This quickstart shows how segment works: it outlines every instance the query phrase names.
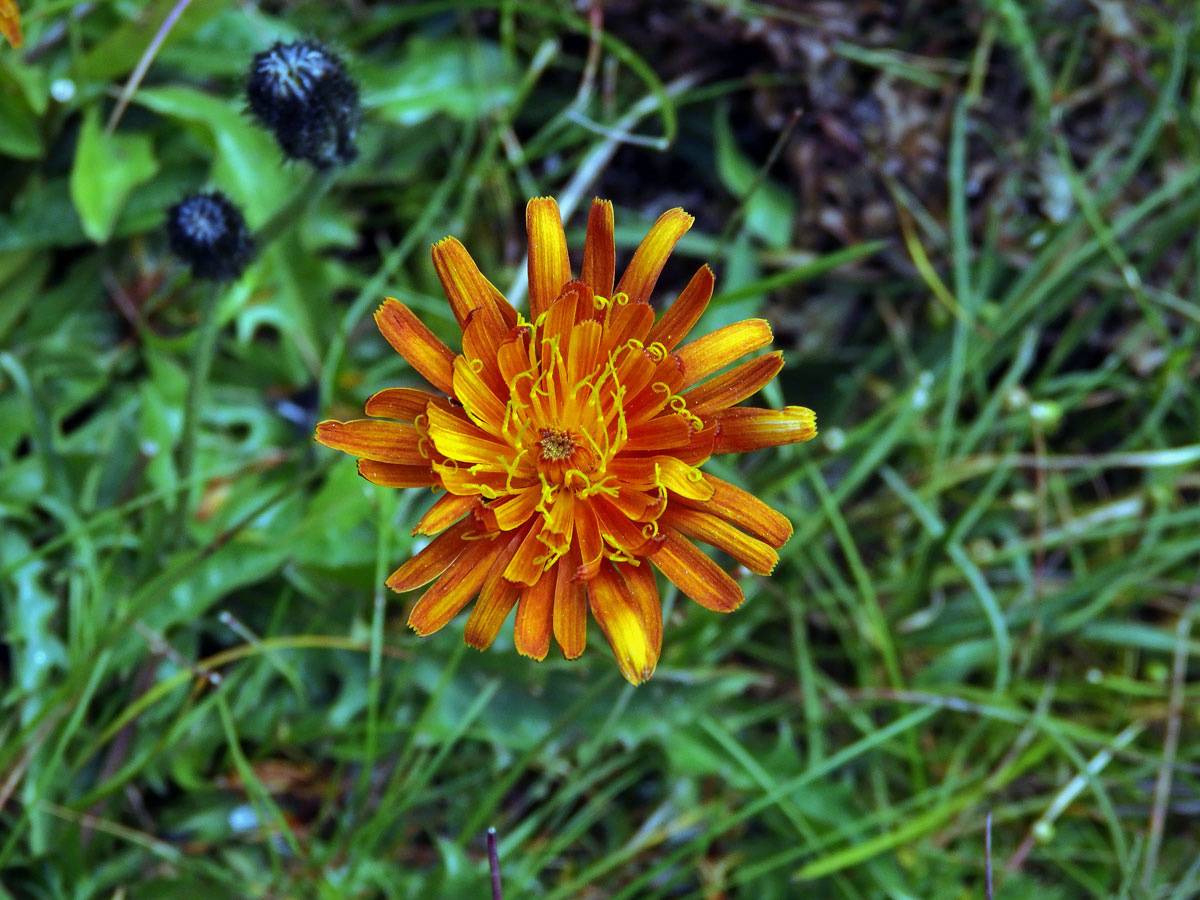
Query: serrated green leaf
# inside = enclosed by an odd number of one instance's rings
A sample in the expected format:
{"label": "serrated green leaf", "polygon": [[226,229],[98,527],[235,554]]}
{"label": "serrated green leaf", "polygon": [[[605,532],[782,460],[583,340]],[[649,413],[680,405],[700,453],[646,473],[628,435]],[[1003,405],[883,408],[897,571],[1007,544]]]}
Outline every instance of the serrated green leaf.
{"label": "serrated green leaf", "polygon": [[133,188],[153,177],[159,171],[150,138],[141,134],[105,134],[100,126],[98,109],[93,107],[88,110],[80,133],[70,180],[71,196],[87,237],[97,243],[103,243],[109,238],[126,199]]}

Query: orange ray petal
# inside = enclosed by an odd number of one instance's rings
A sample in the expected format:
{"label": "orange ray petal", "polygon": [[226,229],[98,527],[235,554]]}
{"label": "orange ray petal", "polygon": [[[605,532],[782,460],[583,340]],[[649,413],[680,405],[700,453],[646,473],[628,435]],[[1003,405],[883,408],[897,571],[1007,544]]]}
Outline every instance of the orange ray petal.
{"label": "orange ray petal", "polygon": [[596,311],[595,301],[596,293],[590,285],[581,279],[575,279],[567,283],[564,287],[560,297],[571,295],[575,300],[575,324],[588,320],[593,318]]}
{"label": "orange ray petal", "polygon": [[619,456],[611,460],[607,468],[608,473],[616,477],[619,483],[635,490],[646,490],[658,488],[656,457],[631,457]]}
{"label": "orange ray petal", "polygon": [[773,379],[784,366],[783,352],[777,351],[741,364],[699,385],[683,395],[687,403],[688,410],[697,415],[703,416],[732,406],[752,396]]}
{"label": "orange ray petal", "polygon": [[660,530],[664,538],[649,558],[654,564],[681,592],[704,607],[719,612],[732,612],[745,600],[739,586],[726,572],[675,529],[667,527]]}
{"label": "orange ray petal", "polygon": [[427,487],[436,484],[436,476],[428,464],[421,466],[386,463],[373,460],[360,459],[357,464],[359,474],[367,480],[381,486],[395,488]]}
{"label": "orange ray petal", "polygon": [[815,414],[807,408],[796,406],[789,406],[780,410],[739,407],[722,411],[717,418],[718,430],[714,450],[716,454],[748,452],[752,450],[808,441],[817,435]]}
{"label": "orange ray petal", "polygon": [[535,519],[528,528],[520,544],[509,560],[504,571],[504,578],[530,587],[543,578],[546,564],[538,559],[547,555],[548,548],[539,538],[543,529],[543,522]]}
{"label": "orange ray petal", "polygon": [[460,355],[454,362],[453,384],[456,398],[472,421],[491,434],[500,434],[506,415],[506,404],[498,397],[466,358]]}
{"label": "orange ray petal", "polygon": [[675,353],[668,353],[655,367],[648,386],[644,387],[637,395],[627,398],[625,406],[627,420],[630,425],[648,420],[659,414],[678,391],[684,382],[684,372],[682,364]]}
{"label": "orange ray petal", "polygon": [[683,387],[691,387],[743,356],[771,343],[772,335],[769,324],[764,319],[747,319],[721,328],[683,346],[676,353],[683,367],[684,378]]}
{"label": "orange ray petal", "polygon": [[[571,330],[566,356],[567,364],[566,379],[572,385],[580,384],[594,372],[600,361],[600,342],[603,335],[602,325],[595,321],[584,321]],[[587,395],[581,391],[580,398],[585,399]]]}
{"label": "orange ray petal", "polygon": [[468,463],[499,464],[515,455],[516,451],[510,446],[493,440],[490,434],[464,418],[434,406],[428,409],[430,438],[438,452],[453,460]]}
{"label": "orange ray petal", "polygon": [[564,348],[569,340],[570,331],[577,321],[576,314],[581,292],[576,288],[581,282],[571,281],[563,290],[547,311],[547,316],[541,331],[541,339],[545,341],[557,342],[560,348]]}
{"label": "orange ray petal", "polygon": [[677,392],[684,386],[686,374],[683,364],[676,353],[669,353],[657,364],[654,376],[655,383],[664,383],[671,392]]}
{"label": "orange ray petal", "polygon": [[509,337],[510,329],[502,333],[494,327],[494,320],[477,310],[469,314],[463,329],[462,354],[471,364],[473,369],[477,369],[481,378],[498,397],[508,398],[508,387],[500,374],[497,361],[500,347]]}
{"label": "orange ray petal", "polygon": [[510,338],[502,343],[497,352],[497,367],[502,379],[508,386],[511,393],[516,393],[518,380],[530,370],[533,364],[530,359],[530,328],[526,326],[515,330]]}
{"label": "orange ray petal", "polygon": [[712,496],[713,488],[703,479],[703,473],[675,457],[662,455],[651,457],[617,457],[609,463],[608,471],[622,483],[634,489],[649,489],[666,488],[680,496],[704,501]]}
{"label": "orange ray petal", "polygon": [[684,446],[689,442],[692,432],[688,419],[680,415],[668,414],[628,427],[628,440],[621,452],[650,451],[658,451],[670,448]]}
{"label": "orange ray petal", "polygon": [[616,374],[617,381],[625,388],[625,408],[627,419],[630,414],[628,399],[639,396],[652,382],[657,367],[650,353],[643,348],[632,345],[628,345],[617,354]]}
{"label": "orange ray petal", "polygon": [[645,560],[636,565],[626,562],[614,564],[624,578],[631,598],[637,605],[646,624],[655,658],[661,654],[663,630],[663,620],[660,600],[653,568]]}
{"label": "orange ray petal", "polygon": [[669,307],[651,330],[646,340],[647,344],[657,342],[662,344],[667,351],[673,350],[690,331],[702,315],[711,299],[716,279],[711,269],[706,265],[698,270],[673,304]]}
{"label": "orange ray petal", "polygon": [[465,519],[435,538],[425,547],[396,570],[387,580],[388,587],[399,593],[414,589],[432,581],[448,568],[472,543],[463,539],[471,530],[474,523],[469,519]]}
{"label": "orange ray petal", "polygon": [[552,197],[532,198],[527,205],[526,220],[529,247],[528,262],[528,272],[530,307],[530,318],[534,321],[549,308],[567,282],[571,280],[571,274],[565,235],[558,205]]}
{"label": "orange ray petal", "polygon": [[638,522],[645,522],[654,517],[660,504],[658,496],[638,489],[627,484],[619,484],[616,495],[606,499],[626,516],[631,519]]}
{"label": "orange ray petal", "polygon": [[22,46],[23,40],[19,9],[13,0],[0,0],[0,32],[9,42],[14,49],[18,49]]}
{"label": "orange ray petal", "polygon": [[535,511],[543,496],[540,484],[534,484],[490,508],[495,517],[498,528],[505,531],[510,531],[526,521]]}
{"label": "orange ray petal", "polygon": [[545,521],[546,537],[553,535],[559,538],[558,543],[570,542],[574,527],[573,514],[575,499],[574,494],[568,490],[557,490],[550,504]]}
{"label": "orange ray petal", "polygon": [[554,594],[552,622],[554,637],[566,659],[575,659],[582,655],[586,647],[587,601],[585,583],[572,581],[578,566],[578,557],[576,551],[572,551],[543,577],[549,578],[553,575],[556,579]]}
{"label": "orange ray petal", "polygon": [[605,497],[599,496],[593,499],[593,508],[596,514],[602,535],[610,545],[628,554],[638,554],[653,540],[643,533],[643,525],[631,519]]}
{"label": "orange ray petal", "polygon": [[467,542],[467,546],[454,564],[442,573],[417,602],[409,616],[408,623],[419,635],[426,636],[440,629],[446,624],[473,599],[480,589],[493,561],[504,550],[504,541],[482,539]]}
{"label": "orange ray petal", "polygon": [[636,250],[633,258],[615,290],[627,294],[631,301],[647,301],[669,256],[680,238],[693,224],[694,218],[678,207],[662,214]]}
{"label": "orange ray petal", "polygon": [[366,401],[365,412],[369,416],[395,419],[405,422],[414,422],[418,416],[424,415],[429,402],[433,402],[445,409],[451,408],[446,399],[423,390],[407,388],[388,388],[376,392]]}
{"label": "orange ray petal", "polygon": [[315,436],[316,440],[324,445],[361,458],[382,462],[418,466],[428,466],[429,460],[421,454],[419,447],[421,436],[412,425],[372,419],[359,419],[346,422],[329,420],[317,423]]}
{"label": "orange ray petal", "polygon": [[482,651],[492,644],[505,620],[520,596],[521,587],[503,579],[502,572],[508,557],[515,549],[521,536],[516,534],[496,557],[485,576],[478,598],[464,627],[464,640],[467,645]]}
{"label": "orange ray petal", "polygon": [[411,532],[415,536],[420,534],[429,535],[438,534],[470,512],[479,502],[477,497],[448,494],[442,496],[426,511]]}
{"label": "orange ray petal", "polygon": [[762,575],[770,575],[778,562],[779,556],[771,546],[746,534],[717,516],[676,504],[668,504],[658,521],[662,524],[671,526],[686,536],[702,541],[723,551],[753,572]]}
{"label": "orange ray petal", "polygon": [[433,263],[457,322],[463,328],[474,309],[485,310],[493,328],[506,330],[516,325],[517,315],[515,310],[499,290],[494,287],[482,273],[464,246],[456,238],[448,237],[432,245],[431,252]]}
{"label": "orange ray petal", "polygon": [[579,564],[573,576],[574,581],[588,581],[593,578],[601,563],[603,551],[603,542],[599,522],[590,502],[580,499],[574,505],[574,522],[579,554]]}
{"label": "orange ray petal", "polygon": [[702,472],[673,456],[661,456],[653,458],[657,468],[657,484],[671,491],[675,495],[697,499],[704,499],[711,496],[711,487],[704,481]]}
{"label": "orange ray petal", "polygon": [[714,424],[701,430],[692,432],[691,436],[687,444],[670,449],[670,455],[691,466],[699,466],[709,459],[713,455],[718,426]]}
{"label": "orange ray petal", "polygon": [[730,483],[705,472],[703,478],[713,490],[711,497],[703,501],[686,498],[679,501],[689,507],[706,511],[722,518],[753,536],[777,548],[781,548],[792,535],[792,525],[788,519],[754,495]]}
{"label": "orange ray petal", "polygon": [[606,563],[588,584],[588,599],[592,613],[609,642],[621,673],[633,685],[641,684],[652,675],[658,659],[651,627],[644,618],[639,604],[630,596],[625,581],[610,563]]}
{"label": "orange ray petal", "polygon": [[[487,499],[494,499],[508,492],[509,475],[498,467],[496,471],[486,471],[472,472],[470,466],[462,466],[451,462],[443,464],[435,464],[432,468],[443,486],[450,493],[481,496]],[[514,480],[512,487],[525,486]]]}
{"label": "orange ray petal", "polygon": [[420,374],[432,385],[447,394],[452,394],[452,368],[455,355],[410,309],[398,300],[388,297],[375,314],[375,320],[380,331],[392,347]]}
{"label": "orange ray petal", "polygon": [[486,578],[480,594],[464,627],[464,641],[467,645],[479,650],[485,650],[493,643],[499,631],[521,594],[521,587],[496,576],[494,588]]}
{"label": "orange ray petal", "polygon": [[589,284],[595,293],[607,298],[612,297],[615,274],[615,251],[613,207],[610,201],[595,198],[590,207],[586,233],[581,280]]}
{"label": "orange ray petal", "polygon": [[655,318],[653,309],[645,301],[631,301],[625,304],[620,304],[610,310],[608,324],[602,344],[602,353],[613,352],[631,340],[643,341],[653,324]]}
{"label": "orange ray petal", "polygon": [[489,534],[496,534],[500,532],[495,516],[491,509],[481,503],[472,510],[472,514],[478,524],[480,533]]}
{"label": "orange ray petal", "polygon": [[514,628],[514,643],[519,654],[541,661],[547,655],[550,645],[556,577],[548,571],[533,585],[522,588]]}

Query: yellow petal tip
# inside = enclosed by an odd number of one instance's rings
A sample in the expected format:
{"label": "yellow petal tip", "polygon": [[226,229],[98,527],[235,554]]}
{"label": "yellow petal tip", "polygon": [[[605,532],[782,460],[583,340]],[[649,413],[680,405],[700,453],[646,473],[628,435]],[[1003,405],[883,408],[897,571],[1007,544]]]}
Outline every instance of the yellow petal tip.
{"label": "yellow petal tip", "polygon": [[652,664],[639,667],[631,660],[625,660],[618,663],[622,676],[632,685],[636,687],[648,681],[652,676],[655,670],[656,666]]}

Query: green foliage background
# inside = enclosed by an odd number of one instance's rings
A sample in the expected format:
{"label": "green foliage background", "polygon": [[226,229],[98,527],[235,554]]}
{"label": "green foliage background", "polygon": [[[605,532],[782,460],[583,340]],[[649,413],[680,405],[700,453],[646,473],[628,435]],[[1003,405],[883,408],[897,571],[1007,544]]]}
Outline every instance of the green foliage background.
{"label": "green foliage background", "polygon": [[[1191,3],[1073,2],[608,4],[601,17],[567,2],[192,3],[173,27],[114,131],[105,130],[118,97],[173,2],[22,2],[26,46],[0,52],[0,898],[486,898],[483,831],[497,826],[508,898],[983,898],[985,814],[992,813],[996,896],[1189,898],[1200,894],[1200,747],[1199,532],[1200,46]],[[663,277],[660,304],[705,260],[717,267],[719,291],[704,328],[756,313],[771,318],[790,365],[764,399],[815,408],[823,435],[812,444],[709,464],[787,512],[797,530],[773,579],[744,578],[748,604],[723,618],[667,595],[664,657],[652,682],[635,690],[621,681],[598,631],[580,662],[521,660],[505,634],[483,655],[465,649],[454,627],[421,641],[404,629],[405,606],[381,582],[412,550],[408,532],[428,497],[375,488],[309,438],[316,416],[353,417],[370,391],[415,377],[370,327],[370,313],[385,293],[401,297],[447,338],[454,329],[425,249],[445,233],[460,236],[495,283],[520,298],[525,198],[543,192],[577,212],[595,192],[614,198],[623,259],[661,210],[682,203],[699,217]],[[253,52],[302,35],[332,42],[364,89],[359,161],[327,179],[287,162],[244,112],[242,78]],[[165,250],[163,211],[188,190],[223,189],[274,237],[240,280],[224,290],[193,283]],[[210,373],[194,363],[207,334],[217,340]],[[578,255],[582,216],[567,229]]]}

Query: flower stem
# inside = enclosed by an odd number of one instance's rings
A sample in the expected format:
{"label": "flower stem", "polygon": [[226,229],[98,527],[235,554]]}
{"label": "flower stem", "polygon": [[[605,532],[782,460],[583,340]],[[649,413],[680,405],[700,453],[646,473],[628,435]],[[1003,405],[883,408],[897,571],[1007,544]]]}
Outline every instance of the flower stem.
{"label": "flower stem", "polygon": [[198,425],[204,389],[210,371],[220,324],[220,308],[223,294],[219,287],[214,286],[202,306],[192,354],[192,363],[183,412],[184,416],[178,448],[177,464],[179,483],[184,487],[172,520],[167,529],[165,545],[169,547],[178,541],[185,532],[187,518],[197,499],[200,484],[192,484],[196,458]]}
{"label": "flower stem", "polygon": [[[192,355],[190,376],[184,408],[183,424],[177,451],[177,464],[179,483],[183,488],[178,506],[166,530],[163,546],[171,548],[184,536],[189,511],[195,507],[201,487],[199,483],[194,484],[198,426],[203,395],[215,351],[216,339],[220,329],[220,310],[223,294],[219,288],[214,288],[202,304]],[[261,252],[301,218],[302,213],[327,193],[334,181],[337,169],[314,172],[254,235],[257,251]]]}
{"label": "flower stem", "polygon": [[491,882],[492,900],[503,900],[496,833],[495,828],[490,826],[487,833],[487,842]]}
{"label": "flower stem", "polygon": [[285,232],[288,227],[300,221],[303,212],[313,205],[328,192],[340,170],[335,167],[323,170],[314,171],[283,205],[258,229],[254,236],[256,248],[260,253],[271,243]]}

